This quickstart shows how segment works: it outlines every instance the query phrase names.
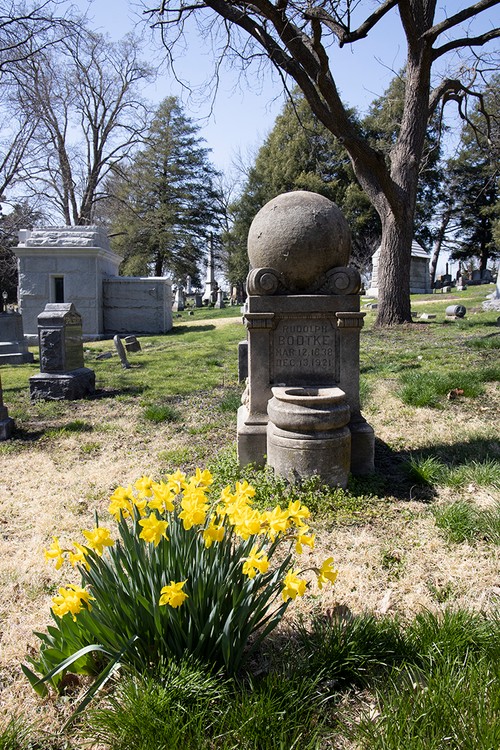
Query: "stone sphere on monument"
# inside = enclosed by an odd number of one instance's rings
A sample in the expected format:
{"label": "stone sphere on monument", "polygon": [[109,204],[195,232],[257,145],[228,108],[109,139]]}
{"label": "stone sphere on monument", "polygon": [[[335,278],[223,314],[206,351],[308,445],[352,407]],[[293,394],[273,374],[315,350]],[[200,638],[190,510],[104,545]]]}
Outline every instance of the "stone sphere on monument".
{"label": "stone sphere on monument", "polygon": [[338,206],[327,198],[316,193],[305,191],[295,191],[279,195],[264,205],[255,217],[250,227],[248,238],[248,252],[251,268],[272,268],[280,275],[285,286],[291,291],[302,291],[310,288],[331,269],[348,266],[351,244],[350,230],[347,222]]}

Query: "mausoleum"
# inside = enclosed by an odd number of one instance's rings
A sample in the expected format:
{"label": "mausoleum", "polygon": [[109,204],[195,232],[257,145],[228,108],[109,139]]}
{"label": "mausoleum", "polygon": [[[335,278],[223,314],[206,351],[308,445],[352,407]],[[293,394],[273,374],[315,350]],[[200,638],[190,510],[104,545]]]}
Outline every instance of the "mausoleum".
{"label": "mausoleum", "polygon": [[111,250],[105,229],[97,226],[76,227],[66,226],[19,231],[19,245],[14,249],[18,258],[19,278],[19,307],[23,320],[24,334],[32,344],[38,340],[37,319],[47,304],[73,303],[82,317],[82,333],[85,340],[98,339],[114,333],[164,333],[172,328],[172,316],[171,281],[166,278],[149,278],[120,277],[118,272],[121,258]]}
{"label": "mausoleum", "polygon": [[[410,294],[428,294],[432,293],[429,267],[430,259],[430,255],[415,239],[412,243],[410,271]],[[379,261],[381,248],[379,247],[372,257],[372,274],[369,288],[366,292],[366,296],[378,298],[379,274]]]}

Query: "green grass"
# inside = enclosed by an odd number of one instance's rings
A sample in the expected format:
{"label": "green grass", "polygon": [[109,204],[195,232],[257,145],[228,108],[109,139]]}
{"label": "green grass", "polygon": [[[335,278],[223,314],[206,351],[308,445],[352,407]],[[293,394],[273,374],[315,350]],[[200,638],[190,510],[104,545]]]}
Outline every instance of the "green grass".
{"label": "green grass", "polygon": [[147,420],[156,424],[164,422],[178,422],[181,418],[178,410],[167,404],[150,404],[144,408],[144,416]]}
{"label": "green grass", "polygon": [[90,432],[94,429],[92,425],[82,420],[74,420],[57,428],[50,428],[45,431],[45,435],[48,437],[62,437],[67,435],[84,433],[86,432]]}
{"label": "green grass", "polygon": [[123,682],[108,702],[108,706],[89,713],[84,731],[85,736],[92,741],[105,742],[109,750],[167,750],[180,748],[188,750],[229,750],[237,747],[247,750],[289,750],[300,747],[306,750],[315,750],[322,721],[317,715],[315,680],[307,679],[290,679],[285,675],[271,675],[260,680],[243,683],[230,683],[219,676],[212,676],[200,667],[186,662],[178,666],[171,664],[158,677],[140,676]]}
{"label": "green grass", "polygon": [[473,542],[480,539],[495,544],[500,544],[500,501],[487,508],[479,508],[471,503],[460,500],[443,506],[437,506],[432,509],[437,527],[442,530],[448,540],[452,542],[459,543],[466,541]]}
{"label": "green grass", "polygon": [[455,750],[493,750],[500,746],[500,726],[498,719],[500,708],[500,666],[486,659],[473,659],[469,657],[452,661],[437,660],[431,669],[421,670],[406,668],[391,677],[384,688],[376,693],[375,708],[371,716],[365,716],[353,734],[365,750],[439,750],[446,747]]}
{"label": "green grass", "polygon": [[[466,398],[475,398],[484,392],[484,382],[497,379],[497,374],[493,371],[465,371],[459,370],[444,372],[436,372],[430,371],[426,372],[414,370],[402,373],[399,379],[400,385],[397,392],[403,402],[408,405],[419,407],[435,407],[440,406],[444,398],[451,392],[455,392],[460,396]],[[498,367],[498,375],[500,378],[500,367]]]}
{"label": "green grass", "polygon": [[[446,486],[458,489],[473,485],[480,487],[491,487],[500,490],[500,460],[495,457],[486,457],[482,460],[467,460],[461,463],[448,456],[448,462],[431,455],[422,456],[417,454],[409,459],[406,464],[406,468],[411,479],[421,484],[436,486]],[[451,453],[453,448],[449,448]]]}
{"label": "green grass", "polygon": [[[87,714],[82,735],[88,741],[105,743],[109,750],[161,750],[180,747],[190,750],[292,750],[300,747],[309,750],[329,750],[337,746],[335,739],[348,738],[364,750],[437,750],[442,748],[495,750],[499,743],[500,729],[497,719],[500,706],[500,618],[447,608],[439,615],[425,612],[406,623],[393,617],[355,616],[339,608],[330,614],[319,614],[275,642],[262,663],[264,670],[260,678],[243,674],[232,681],[188,661],[164,666],[149,674],[120,680],[114,692]],[[357,717],[353,689],[363,688],[373,707]]]}

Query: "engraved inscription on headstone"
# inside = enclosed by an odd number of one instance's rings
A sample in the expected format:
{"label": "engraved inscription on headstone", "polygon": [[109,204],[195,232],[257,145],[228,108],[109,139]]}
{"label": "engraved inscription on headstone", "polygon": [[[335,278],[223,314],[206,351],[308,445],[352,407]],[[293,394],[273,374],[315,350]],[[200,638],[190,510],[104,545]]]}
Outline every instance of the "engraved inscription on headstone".
{"label": "engraved inscription on headstone", "polygon": [[273,350],[271,360],[274,365],[273,381],[292,384],[296,381],[302,383],[306,377],[309,384],[317,384],[323,382],[338,381],[338,336],[330,320],[312,319],[308,321],[297,319],[285,319],[279,321],[274,332],[272,343]]}

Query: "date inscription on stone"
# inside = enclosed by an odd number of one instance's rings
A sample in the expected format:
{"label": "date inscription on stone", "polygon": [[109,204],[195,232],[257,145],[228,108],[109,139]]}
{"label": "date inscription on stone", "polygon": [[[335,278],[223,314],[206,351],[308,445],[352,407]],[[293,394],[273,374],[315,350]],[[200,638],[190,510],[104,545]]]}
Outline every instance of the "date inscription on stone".
{"label": "date inscription on stone", "polygon": [[279,322],[274,332],[273,347],[274,369],[274,382],[294,383],[304,381],[304,384],[322,382],[331,382],[337,380],[336,366],[337,359],[335,330],[329,321],[321,320],[298,321],[294,320],[285,320]]}

